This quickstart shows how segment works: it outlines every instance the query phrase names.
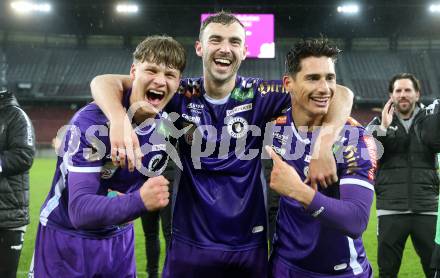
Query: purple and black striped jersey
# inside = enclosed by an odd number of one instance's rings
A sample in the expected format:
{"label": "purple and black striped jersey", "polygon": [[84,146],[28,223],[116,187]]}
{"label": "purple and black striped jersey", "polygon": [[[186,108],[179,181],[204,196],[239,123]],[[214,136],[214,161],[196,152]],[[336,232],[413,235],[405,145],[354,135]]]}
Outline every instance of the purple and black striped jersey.
{"label": "purple and black striped jersey", "polygon": [[175,239],[198,247],[221,250],[242,250],[252,248],[266,243],[266,218],[265,201],[260,158],[266,123],[276,115],[280,115],[282,109],[290,104],[290,96],[284,91],[281,81],[268,81],[252,78],[237,77],[235,89],[224,99],[211,99],[205,92],[202,78],[183,80],[180,90],[166,108],[168,112],[176,112],[181,115],[175,125],[179,128],[190,128],[179,140],[179,151],[183,167],[179,177],[173,217],[173,235]]}
{"label": "purple and black striped jersey", "polygon": [[[114,166],[110,157],[110,143],[108,133],[109,122],[103,113],[96,104],[91,103],[79,110],[70,121],[61,147],[51,188],[47,198],[40,211],[40,224],[77,235],[93,238],[107,237],[122,231],[127,227],[126,223],[134,219],[147,210],[146,209],[139,195],[139,189],[149,176],[160,174],[165,167],[168,157],[165,151],[167,138],[158,133],[161,128],[165,114],[161,114],[150,124],[146,124],[135,129],[144,154],[142,161],[142,168],[131,172],[124,168]],[[123,106],[128,109],[131,91],[124,93]],[[124,194],[113,198],[107,197],[108,191],[117,191]]]}
{"label": "purple and black striped jersey", "polygon": [[[294,199],[285,196],[281,197],[274,240],[274,251],[272,256],[289,266],[298,276],[301,272],[305,277],[324,277],[336,275],[340,277],[351,277],[371,270],[364,248],[361,236],[368,223],[369,212],[374,192],[374,184],[376,165],[376,154],[375,145],[372,137],[364,134],[364,129],[350,118],[333,148],[334,155],[337,163],[338,184],[330,186],[326,189],[320,188],[310,205],[306,208]],[[293,122],[292,114],[289,109],[284,116],[278,117],[273,134],[273,148],[289,165],[293,166],[302,179],[306,178],[311,158],[311,149],[319,132],[300,132]]]}

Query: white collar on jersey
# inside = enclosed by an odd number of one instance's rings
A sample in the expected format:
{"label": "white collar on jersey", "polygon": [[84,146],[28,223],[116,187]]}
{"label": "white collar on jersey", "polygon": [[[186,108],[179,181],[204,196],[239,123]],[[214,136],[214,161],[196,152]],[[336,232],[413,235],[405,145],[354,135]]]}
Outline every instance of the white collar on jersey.
{"label": "white collar on jersey", "polygon": [[219,105],[227,103],[231,94],[230,92],[228,95],[221,99],[215,99],[211,97],[209,97],[206,93],[204,94],[203,95],[203,96],[208,102],[212,104]]}
{"label": "white collar on jersey", "polygon": [[302,143],[307,145],[311,143],[310,140],[311,139],[301,137],[301,136],[297,130],[295,125],[293,121],[292,120],[291,125],[292,129],[295,136],[301,143],[302,141]]}

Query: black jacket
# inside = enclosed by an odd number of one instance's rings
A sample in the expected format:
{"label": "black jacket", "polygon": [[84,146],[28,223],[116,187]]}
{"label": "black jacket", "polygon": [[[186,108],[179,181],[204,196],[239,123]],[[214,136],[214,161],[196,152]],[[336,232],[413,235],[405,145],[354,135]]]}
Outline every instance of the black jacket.
{"label": "black jacket", "polygon": [[29,175],[28,171],[32,165],[35,152],[35,139],[34,130],[31,122],[27,115],[19,106],[14,96],[6,91],[0,92],[0,163],[1,167],[0,176],[0,229],[17,228],[25,225],[29,223]]}
{"label": "black jacket", "polygon": [[[437,165],[436,152],[428,145],[422,142],[420,136],[421,122],[429,116],[425,108],[421,108],[415,117],[408,133],[396,115],[395,114],[391,124],[386,133],[380,136],[380,132],[376,128],[373,134],[378,141],[382,144],[383,150],[383,154],[379,161],[379,164],[375,187],[376,193],[376,203],[377,209],[393,210],[400,211],[412,210],[414,212],[437,212],[439,188],[439,179],[437,173]],[[380,120],[376,117],[369,125],[367,129],[372,130],[372,125],[380,125]],[[378,146],[379,151],[382,146]]]}

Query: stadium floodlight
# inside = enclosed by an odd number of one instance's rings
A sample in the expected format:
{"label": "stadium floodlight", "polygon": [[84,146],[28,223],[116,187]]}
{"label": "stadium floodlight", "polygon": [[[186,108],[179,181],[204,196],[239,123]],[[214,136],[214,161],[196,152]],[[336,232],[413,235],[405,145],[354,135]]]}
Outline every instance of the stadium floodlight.
{"label": "stadium floodlight", "polygon": [[346,5],[339,6],[338,5],[337,10],[339,13],[348,14],[355,14],[359,13],[360,7],[359,9],[359,5],[355,4],[344,4]]}
{"label": "stadium floodlight", "polygon": [[16,12],[20,14],[27,14],[31,12],[37,12],[48,13],[50,12],[52,8],[50,4],[48,3],[35,3],[27,1],[15,1],[10,3],[10,5],[12,9]]}
{"label": "stadium floodlight", "polygon": [[117,4],[116,6],[116,10],[118,13],[131,14],[137,13],[139,9],[138,5],[134,4]]}
{"label": "stadium floodlight", "polygon": [[440,13],[440,4],[431,4],[429,7],[429,11],[432,13]]}

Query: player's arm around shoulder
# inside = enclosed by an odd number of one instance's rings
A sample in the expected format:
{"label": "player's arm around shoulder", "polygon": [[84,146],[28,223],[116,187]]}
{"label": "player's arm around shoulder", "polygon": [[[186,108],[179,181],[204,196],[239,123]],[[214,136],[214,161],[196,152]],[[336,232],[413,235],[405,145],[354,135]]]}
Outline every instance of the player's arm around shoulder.
{"label": "player's arm around shoulder", "polygon": [[345,86],[337,85],[333,100],[331,101],[328,112],[324,118],[323,124],[313,149],[312,155],[312,159],[310,163],[307,182],[310,182],[314,188],[319,185],[325,188],[330,185],[335,183],[338,179],[336,171],[336,166],[333,155],[332,150],[333,145],[346,122],[351,112],[353,101],[353,92]]}

